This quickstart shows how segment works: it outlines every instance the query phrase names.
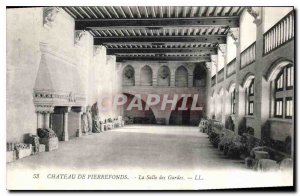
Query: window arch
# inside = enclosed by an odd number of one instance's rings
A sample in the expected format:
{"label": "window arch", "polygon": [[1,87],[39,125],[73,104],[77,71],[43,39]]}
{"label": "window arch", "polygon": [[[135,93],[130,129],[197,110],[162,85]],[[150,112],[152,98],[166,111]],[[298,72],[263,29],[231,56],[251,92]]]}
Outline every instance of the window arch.
{"label": "window arch", "polygon": [[147,65],[145,65],[141,70],[140,81],[141,79],[141,86],[152,86],[152,69]]}
{"label": "window arch", "polygon": [[187,69],[183,66],[181,66],[178,68],[177,69],[175,73],[175,86],[180,87],[187,87],[188,85],[188,73]]}
{"label": "window arch", "polygon": [[230,98],[230,102],[231,110],[230,108],[231,114],[235,114],[236,100],[236,90],[235,83],[232,82],[229,87]]}
{"label": "window arch", "polygon": [[196,87],[200,87],[205,85],[205,71],[201,65],[197,65],[197,67],[196,65],[193,73],[193,86]]}
{"label": "window arch", "polygon": [[158,71],[157,82],[158,86],[170,86],[170,71],[168,67],[164,65],[165,66],[161,66]]}
{"label": "window arch", "polygon": [[254,90],[254,86],[255,78],[254,74],[250,73],[249,72],[246,76],[242,86],[245,88],[245,96],[246,110],[246,114],[249,115],[253,115],[254,113],[254,101],[255,103],[254,95],[255,91]]}
{"label": "window arch", "polygon": [[293,114],[293,96],[294,74],[294,66],[291,64],[287,64],[287,65],[283,67],[279,67],[276,72],[277,72],[277,75],[274,75],[274,79],[272,80],[273,96],[273,116],[276,118],[288,118],[286,119],[292,118]]}
{"label": "window arch", "polygon": [[130,65],[128,65],[123,69],[122,78],[122,82],[123,86],[134,86],[135,84],[135,72],[134,68]]}

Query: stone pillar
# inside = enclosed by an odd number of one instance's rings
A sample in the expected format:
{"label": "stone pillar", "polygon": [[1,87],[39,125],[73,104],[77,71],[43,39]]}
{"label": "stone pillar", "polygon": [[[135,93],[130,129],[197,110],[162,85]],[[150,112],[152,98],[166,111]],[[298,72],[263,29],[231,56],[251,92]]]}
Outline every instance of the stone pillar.
{"label": "stone pillar", "polygon": [[82,135],[82,123],[81,125],[82,119],[83,109],[81,106],[77,111],[79,115],[78,120],[78,128],[79,126],[78,131],[78,135],[76,136],[81,137]]}
{"label": "stone pillar", "polygon": [[49,127],[50,123],[50,113],[49,112],[45,112],[44,117],[44,128],[50,128],[50,125]]}
{"label": "stone pillar", "polygon": [[241,62],[240,57],[241,48],[240,45],[240,37],[239,28],[233,28],[235,29],[230,29],[230,31],[229,33],[235,42],[234,43],[236,46],[236,62],[235,67],[236,65],[235,90],[236,91],[235,98],[235,105],[234,124],[234,130],[238,135],[239,125],[239,124],[242,118],[243,114],[241,114],[241,110],[243,106],[240,102],[240,94],[242,90],[242,89],[239,83],[239,74]]}
{"label": "stone pillar", "polygon": [[157,73],[156,75],[153,71],[152,76],[152,86],[157,86],[158,85],[157,80]]}
{"label": "stone pillar", "polygon": [[263,128],[269,117],[270,92],[269,89],[270,89],[270,85],[268,81],[266,81],[263,75],[263,71],[261,69],[262,60],[263,56],[263,30],[262,17],[261,19],[263,8],[258,8],[257,6],[256,10],[255,10],[251,8],[247,8],[247,11],[253,16],[254,20],[253,22],[256,24],[256,39],[255,58],[256,56],[255,62],[256,60],[255,67],[255,78],[254,87],[255,91],[254,98],[255,102],[254,103],[254,118],[255,124],[253,128],[254,128],[254,136],[257,138],[261,139]]}
{"label": "stone pillar", "polygon": [[64,123],[63,130],[63,135],[62,139],[63,141],[67,141],[69,140],[68,129],[68,114],[71,110],[71,107],[66,107],[63,112]]}
{"label": "stone pillar", "polygon": [[211,85],[211,69],[212,63],[210,62],[206,62],[206,116],[209,118],[211,118],[212,109],[211,104],[211,94],[212,90]]}
{"label": "stone pillar", "polygon": [[212,66],[215,66],[215,70],[216,70],[215,76],[216,84],[218,83],[218,56],[216,55],[211,55],[211,60]]}
{"label": "stone pillar", "polygon": [[170,85],[171,87],[175,87],[175,72],[172,72],[171,70],[170,77]]}
{"label": "stone pillar", "polygon": [[43,113],[37,111],[36,113],[37,115],[37,128],[43,128],[43,120],[44,116]]}
{"label": "stone pillar", "polygon": [[190,75],[189,73],[188,78],[188,87],[193,87],[193,75]]}

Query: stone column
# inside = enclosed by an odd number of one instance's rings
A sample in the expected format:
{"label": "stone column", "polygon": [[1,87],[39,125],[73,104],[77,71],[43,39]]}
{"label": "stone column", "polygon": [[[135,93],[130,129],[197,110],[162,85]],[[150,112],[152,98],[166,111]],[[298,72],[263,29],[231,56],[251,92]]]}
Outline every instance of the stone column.
{"label": "stone column", "polygon": [[44,117],[43,113],[42,113],[38,111],[36,112],[37,116],[37,128],[43,128],[43,117]]}
{"label": "stone column", "polygon": [[219,83],[218,82],[218,56],[216,55],[211,55],[211,60],[212,66],[215,66],[216,74],[215,72],[215,77],[216,83],[215,84]]}
{"label": "stone column", "polygon": [[170,86],[173,87],[175,86],[175,81],[176,77],[175,79],[175,74],[177,67],[174,69],[175,68],[170,69]]}
{"label": "stone column", "polygon": [[240,102],[240,96],[239,96],[242,90],[242,89],[239,83],[239,74],[241,62],[240,59],[240,53],[241,49],[240,44],[240,37],[239,28],[233,28],[235,29],[230,29],[229,35],[232,37],[236,46],[236,62],[235,66],[236,71],[235,84],[235,92],[236,90],[235,97],[235,106],[234,123],[234,130],[238,135],[239,125],[240,121],[243,115],[241,114],[241,110],[243,107]]}
{"label": "stone column", "polygon": [[188,78],[188,87],[193,87],[193,75],[190,75],[189,73]]}
{"label": "stone column", "polygon": [[77,112],[78,112],[79,116],[78,121],[78,128],[79,126],[78,131],[78,135],[76,136],[81,137],[82,135],[82,124],[81,123],[82,119],[83,109],[84,108],[80,107]]}
{"label": "stone column", "polygon": [[44,117],[44,128],[50,128],[50,125],[49,127],[50,123],[50,112],[45,112]]}
{"label": "stone column", "polygon": [[157,73],[156,75],[153,71],[152,76],[152,86],[157,86],[158,85],[157,80]]}
{"label": "stone column", "polygon": [[211,84],[211,69],[212,63],[210,62],[206,62],[206,78],[207,76],[206,81],[206,100],[207,98],[206,104],[207,102],[206,107],[206,116],[209,118],[211,118],[212,114],[212,110],[213,108],[211,106],[211,89],[212,91]]}
{"label": "stone column", "polygon": [[71,110],[71,107],[66,107],[63,112],[64,123],[63,130],[63,135],[62,139],[63,141],[67,141],[69,140],[68,129],[68,114]]}
{"label": "stone column", "polygon": [[248,13],[253,16],[254,20],[253,22],[256,24],[256,42],[255,55],[256,59],[255,68],[255,78],[254,87],[255,91],[254,98],[254,119],[255,123],[254,127],[254,136],[257,138],[262,139],[262,134],[263,128],[269,117],[270,91],[269,92],[270,86],[270,82],[266,81],[263,75],[263,72],[260,65],[264,62],[262,61],[263,57],[263,30],[262,17],[261,19],[263,9],[258,7],[254,10],[253,8],[247,8]]}

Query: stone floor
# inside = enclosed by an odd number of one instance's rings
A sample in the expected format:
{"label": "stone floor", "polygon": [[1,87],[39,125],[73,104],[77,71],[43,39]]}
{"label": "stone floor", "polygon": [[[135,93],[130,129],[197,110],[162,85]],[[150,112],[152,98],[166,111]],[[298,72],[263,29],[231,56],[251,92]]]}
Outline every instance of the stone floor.
{"label": "stone floor", "polygon": [[[211,145],[206,134],[199,132],[197,127],[170,126],[147,126],[127,126],[101,133],[73,139],[67,142],[59,142],[59,149],[50,152],[46,152],[24,158],[15,162],[7,164],[7,188],[10,190],[23,190],[40,189],[55,190],[59,189],[66,190],[96,190],[101,189],[108,190],[113,189],[122,190],[143,189],[141,190],[160,189],[168,190],[175,189],[205,189],[259,187],[288,186],[292,184],[292,174],[271,173],[269,174],[256,172],[245,168],[242,160],[233,160],[226,157],[217,149]],[[60,174],[68,176],[73,175],[86,174],[87,176],[94,175],[105,174],[128,175],[128,180],[122,180],[70,179],[59,180],[51,178]],[[156,177],[165,176],[166,180],[152,179]],[[140,176],[150,176],[150,179],[140,179]],[[171,176],[180,176],[178,181]],[[33,176],[39,175],[38,179]]]}
{"label": "stone floor", "polygon": [[208,168],[217,168],[222,167],[223,169],[235,167],[240,168],[244,167],[242,160],[233,160],[226,157],[219,151],[210,144],[206,134],[200,133],[196,127],[168,126],[140,126],[128,126],[101,133],[73,139],[67,142],[60,142],[58,150],[47,152],[24,158],[13,163],[8,164],[8,167],[17,167],[20,165],[34,169],[40,167],[81,168],[122,168],[126,167],[143,168],[156,168],[160,169],[167,168],[186,168],[191,169]]}

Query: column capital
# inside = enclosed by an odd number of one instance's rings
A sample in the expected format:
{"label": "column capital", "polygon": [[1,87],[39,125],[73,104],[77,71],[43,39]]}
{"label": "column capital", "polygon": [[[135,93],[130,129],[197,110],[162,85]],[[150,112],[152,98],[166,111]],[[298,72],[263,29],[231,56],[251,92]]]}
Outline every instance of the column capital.
{"label": "column capital", "polygon": [[54,111],[54,107],[53,106],[45,105],[36,105],[35,107],[36,113],[44,113],[42,114],[49,113],[53,113]]}
{"label": "column capital", "polygon": [[261,18],[262,13],[261,8],[257,7],[246,7],[247,12],[254,18],[253,24],[254,23],[257,25],[261,24],[262,20],[262,16]]}

